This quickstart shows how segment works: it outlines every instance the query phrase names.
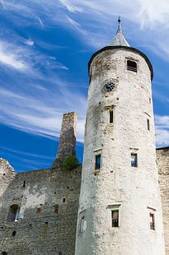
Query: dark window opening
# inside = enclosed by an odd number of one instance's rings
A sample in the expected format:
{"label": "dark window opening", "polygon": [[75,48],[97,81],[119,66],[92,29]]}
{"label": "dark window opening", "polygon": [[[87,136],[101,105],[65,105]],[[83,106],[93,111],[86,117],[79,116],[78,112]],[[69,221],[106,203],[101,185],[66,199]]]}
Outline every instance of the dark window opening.
{"label": "dark window opening", "polygon": [[95,170],[99,170],[101,167],[101,154],[99,154],[95,156]]}
{"label": "dark window opening", "polygon": [[42,208],[38,207],[40,208],[37,208],[36,213],[41,213],[42,212]]}
{"label": "dark window opening", "polygon": [[137,155],[136,153],[131,153],[131,166],[133,167],[137,167],[138,166],[138,162]]}
{"label": "dark window opening", "polygon": [[3,255],[7,255],[7,252],[3,251],[2,254]]}
{"label": "dark window opening", "polygon": [[59,205],[58,204],[54,206],[54,211],[57,215],[59,211]]}
{"label": "dark window opening", "polygon": [[48,222],[45,222],[46,225],[48,225]]}
{"label": "dark window opening", "polygon": [[110,113],[110,123],[113,123],[113,110],[111,110]]}
{"label": "dark window opening", "polygon": [[135,61],[127,60],[127,70],[135,72],[137,72],[137,63]]}
{"label": "dark window opening", "polygon": [[151,120],[147,119],[147,128],[150,132],[150,121]]}
{"label": "dark window opening", "polygon": [[16,231],[13,231],[12,234],[12,236],[15,236],[16,235]]}
{"label": "dark window opening", "polygon": [[17,221],[19,218],[20,207],[16,204],[12,204],[14,205],[11,205],[9,210],[8,217],[8,221],[14,222],[12,221]]}
{"label": "dark window opening", "polygon": [[112,227],[119,227],[119,210],[112,210]]}
{"label": "dark window opening", "polygon": [[62,252],[59,252],[59,255],[62,255]]}
{"label": "dark window opening", "polygon": [[25,180],[23,183],[23,188],[25,188],[26,184]]}
{"label": "dark window opening", "polygon": [[155,230],[155,215],[152,213],[150,213],[150,228],[151,230]]}
{"label": "dark window opening", "polygon": [[66,199],[64,197],[63,199],[63,203],[65,203]]}

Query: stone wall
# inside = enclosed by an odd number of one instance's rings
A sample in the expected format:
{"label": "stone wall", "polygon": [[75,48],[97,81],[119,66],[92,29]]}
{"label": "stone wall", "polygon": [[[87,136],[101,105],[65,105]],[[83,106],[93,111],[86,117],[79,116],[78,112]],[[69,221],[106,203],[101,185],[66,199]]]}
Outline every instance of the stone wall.
{"label": "stone wall", "polygon": [[166,250],[166,255],[169,255],[169,147],[165,148],[157,149],[157,161],[159,172],[159,181],[161,193],[162,205],[163,213],[164,231],[165,242]]}
{"label": "stone wall", "polygon": [[61,162],[67,157],[73,155],[75,155],[76,139],[76,127],[77,117],[75,112],[69,112],[71,113],[66,113],[63,115],[62,126],[61,130],[59,148],[57,158],[57,159],[54,164],[56,166],[58,166],[60,162]]}
{"label": "stone wall", "polygon": [[75,138],[76,117],[76,113],[66,113],[63,117],[62,127],[60,141],[59,153],[54,165],[51,169],[38,170],[30,172],[16,174],[14,170],[5,159],[0,159],[0,254],[17,255],[63,255],[74,255],[77,216],[79,199],[81,176],[81,167],[71,170],[62,170],[60,162],[70,155],[75,155],[76,136]]}
{"label": "stone wall", "polygon": [[[51,254],[60,255],[74,255],[75,238],[78,203],[79,195],[81,170],[78,168],[71,171],[63,171],[60,169],[56,169],[56,171],[44,170],[32,171],[32,172],[16,174],[12,173],[5,175],[1,174],[0,179],[1,194],[0,201],[0,254],[3,252],[7,252],[7,254],[20,255],[36,254],[41,255]],[[8,216],[11,205],[19,205],[20,209],[19,220],[12,222],[9,221]]]}

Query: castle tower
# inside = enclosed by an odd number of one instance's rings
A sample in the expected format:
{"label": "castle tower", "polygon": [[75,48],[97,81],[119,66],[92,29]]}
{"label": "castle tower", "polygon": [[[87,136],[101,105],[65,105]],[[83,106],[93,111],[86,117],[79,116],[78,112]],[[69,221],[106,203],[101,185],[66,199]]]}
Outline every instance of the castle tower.
{"label": "castle tower", "polygon": [[88,94],[88,107],[86,121],[85,133],[84,156],[80,200],[76,238],[76,255],[165,255],[164,246],[161,205],[158,181],[158,173],[156,165],[155,142],[154,121],[152,101],[151,82],[153,75],[153,71],[151,63],[144,53],[137,49],[130,47],[123,35],[120,19],[119,20],[118,30],[112,44],[96,52],[91,58],[89,62],[89,70],[90,82]]}

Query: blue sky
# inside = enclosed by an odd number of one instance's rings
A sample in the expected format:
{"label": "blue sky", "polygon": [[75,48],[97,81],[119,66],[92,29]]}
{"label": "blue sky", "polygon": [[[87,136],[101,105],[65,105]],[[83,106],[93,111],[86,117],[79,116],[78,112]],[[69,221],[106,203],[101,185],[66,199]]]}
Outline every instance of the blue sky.
{"label": "blue sky", "polygon": [[57,147],[62,115],[65,112],[74,111],[78,112],[78,158],[82,158],[84,124],[86,108],[88,83],[87,70],[87,64],[92,53],[110,43],[117,29],[117,16],[121,16],[126,37],[130,44],[144,52],[150,59],[154,67],[153,94],[156,125],[156,137],[157,147],[169,146],[169,62],[169,5],[168,0],[134,0],[127,0],[123,1],[115,0],[82,0],[0,0],[0,108],[1,112],[0,117],[0,157],[6,158],[17,171],[29,170],[49,167],[55,158]]}

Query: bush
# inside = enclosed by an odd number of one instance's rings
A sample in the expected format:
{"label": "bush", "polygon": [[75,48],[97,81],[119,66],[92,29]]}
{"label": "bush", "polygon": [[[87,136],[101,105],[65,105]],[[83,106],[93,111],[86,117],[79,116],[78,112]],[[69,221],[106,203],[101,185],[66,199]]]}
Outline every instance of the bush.
{"label": "bush", "polygon": [[75,156],[74,155],[70,155],[72,156],[69,156],[63,160],[63,162],[62,166],[63,170],[70,171],[78,167],[79,166],[79,162]]}

